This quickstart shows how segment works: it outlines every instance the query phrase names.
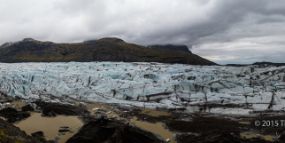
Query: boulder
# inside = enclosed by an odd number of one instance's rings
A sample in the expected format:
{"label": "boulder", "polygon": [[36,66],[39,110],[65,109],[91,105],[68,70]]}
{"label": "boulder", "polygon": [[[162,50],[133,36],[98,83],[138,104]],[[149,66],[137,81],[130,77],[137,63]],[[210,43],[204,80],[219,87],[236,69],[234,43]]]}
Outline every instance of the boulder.
{"label": "boulder", "polygon": [[108,143],[161,143],[165,142],[161,140],[151,133],[144,131],[140,129],[121,122],[120,121],[112,120],[102,118],[94,121],[91,121],[83,126],[77,134],[76,134],[67,141],[67,143],[93,143],[97,142],[99,143],[103,142]]}
{"label": "boulder", "polygon": [[20,109],[23,111],[34,111],[34,108],[29,104],[24,106]]}
{"label": "boulder", "polygon": [[44,116],[48,116],[65,115],[82,115],[90,113],[83,107],[80,107],[67,104],[55,103],[51,103],[38,101],[34,103],[42,109],[42,115]]}
{"label": "boulder", "polygon": [[9,107],[5,108],[1,110],[0,111],[0,116],[1,116],[7,119],[8,122],[13,123],[17,121],[19,121],[29,117],[30,115],[30,113],[22,111],[17,111],[17,110],[13,108],[12,108]]}

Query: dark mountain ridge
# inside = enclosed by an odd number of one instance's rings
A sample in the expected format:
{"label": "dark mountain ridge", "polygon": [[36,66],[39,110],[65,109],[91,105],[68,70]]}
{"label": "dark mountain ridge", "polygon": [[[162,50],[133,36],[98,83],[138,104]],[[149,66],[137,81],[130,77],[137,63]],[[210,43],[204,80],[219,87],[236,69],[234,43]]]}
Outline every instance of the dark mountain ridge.
{"label": "dark mountain ridge", "polygon": [[97,40],[93,40],[85,41],[81,43],[60,43],[46,42],[38,41],[30,38],[26,38],[23,40],[18,42],[12,43],[7,43],[0,46],[0,62],[14,63],[17,62],[68,62],[73,61],[80,62],[103,61],[112,61],[135,62],[151,62],[172,63],[176,63],[198,65],[216,65],[215,63],[201,57],[190,52],[187,47],[183,46],[178,46],[178,49],[176,51],[174,45],[168,46],[157,46],[151,48],[135,44],[129,43],[117,38],[104,38]]}
{"label": "dark mountain ridge", "polygon": [[259,66],[263,67],[268,66],[277,66],[277,67],[281,66],[285,66],[285,63],[281,63],[267,62],[263,61],[265,62],[256,62],[252,64],[228,64],[225,66],[233,66],[237,67],[250,66],[254,65],[255,66]]}

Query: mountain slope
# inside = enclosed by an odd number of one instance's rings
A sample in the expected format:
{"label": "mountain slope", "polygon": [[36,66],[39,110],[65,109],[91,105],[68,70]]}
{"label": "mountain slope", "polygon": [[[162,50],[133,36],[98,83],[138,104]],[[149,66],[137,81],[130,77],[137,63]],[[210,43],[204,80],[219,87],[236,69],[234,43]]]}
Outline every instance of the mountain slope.
{"label": "mountain slope", "polygon": [[215,63],[208,60],[202,58],[197,55],[193,54],[189,51],[175,50],[177,51],[160,48],[151,48],[129,43],[117,38],[105,38],[97,40],[86,41],[81,43],[63,43],[59,44],[51,42],[43,42],[27,38],[22,41],[14,43],[6,43],[0,47],[0,62],[64,62],[75,61],[79,62],[102,61],[113,61],[136,62],[150,62],[173,63],[177,63],[199,65],[215,65]]}
{"label": "mountain slope", "polygon": [[176,50],[187,52],[191,52],[186,45],[173,45],[167,44],[169,45],[151,45],[147,47],[153,48],[167,50],[178,51]]}

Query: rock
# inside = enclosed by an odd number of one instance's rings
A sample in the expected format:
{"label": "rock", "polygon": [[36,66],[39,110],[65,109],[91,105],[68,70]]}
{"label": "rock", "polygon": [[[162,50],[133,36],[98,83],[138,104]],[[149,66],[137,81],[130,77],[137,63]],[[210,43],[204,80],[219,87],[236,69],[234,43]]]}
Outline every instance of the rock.
{"label": "rock", "polygon": [[180,133],[176,135],[176,137],[177,143],[269,143],[269,142],[259,138],[247,139],[241,138],[240,134],[241,128],[247,128],[246,125],[241,125],[238,121],[227,118],[219,117],[214,117],[196,116],[192,116],[190,121],[184,120],[171,120],[166,122],[168,129]]}
{"label": "rock", "polygon": [[34,103],[41,108],[43,116],[48,116],[65,115],[82,115],[90,113],[84,108],[82,107],[79,107],[67,104],[55,103],[50,103],[38,101]]}
{"label": "rock", "polygon": [[35,132],[31,134],[33,138],[34,137],[39,138],[44,138],[44,133],[42,131],[38,131],[36,132]]}
{"label": "rock", "polygon": [[159,139],[154,135],[148,132],[142,130],[138,128],[130,126],[124,123],[117,121],[113,120],[101,119],[97,119],[99,120],[91,121],[83,126],[77,134],[76,134],[67,141],[67,143],[91,143],[95,142],[102,143],[100,142],[111,143],[161,143],[165,142]]}
{"label": "rock", "polygon": [[96,113],[94,117],[96,119],[107,119],[107,115],[102,113]]}
{"label": "rock", "polygon": [[59,128],[67,129],[70,127],[67,126],[63,126]]}
{"label": "rock", "polygon": [[61,133],[71,132],[69,127],[63,126],[65,127],[59,127],[61,128],[57,131]]}
{"label": "rock", "polygon": [[209,132],[206,134],[194,135],[190,134],[178,135],[176,136],[177,142],[178,143],[271,143],[269,142],[258,138],[248,139],[242,139],[237,133],[225,132],[227,133],[221,132]]}
{"label": "rock", "polygon": [[30,113],[21,111],[17,111],[16,109],[8,107],[9,108],[5,108],[1,110],[0,111],[0,116],[1,116],[7,119],[7,121],[11,123],[22,120],[29,117],[30,115]]}
{"label": "rock", "polygon": [[280,136],[279,139],[279,141],[280,143],[285,142],[285,131],[283,131]]}
{"label": "rock", "polygon": [[13,97],[9,96],[5,93],[1,91],[0,92],[0,102],[3,104],[7,103],[6,104],[13,101],[15,99]]}
{"label": "rock", "polygon": [[48,111],[43,111],[42,114],[44,116],[51,117],[55,117],[57,114],[55,112],[51,111],[47,112]]}
{"label": "rock", "polygon": [[42,131],[38,131],[33,133],[32,132],[31,136],[39,141],[43,142],[44,143],[58,143],[55,141],[51,140],[47,141],[45,138],[44,133]]}
{"label": "rock", "polygon": [[34,108],[29,104],[24,106],[20,109],[23,111],[34,111]]}
{"label": "rock", "polygon": [[238,123],[238,122],[224,118],[216,117],[209,117],[197,116],[193,116],[191,121],[177,120],[171,120],[167,122],[166,123],[166,124],[169,129],[174,131],[187,133],[189,132],[196,133],[215,132],[235,132],[239,131],[239,128],[243,126]]}

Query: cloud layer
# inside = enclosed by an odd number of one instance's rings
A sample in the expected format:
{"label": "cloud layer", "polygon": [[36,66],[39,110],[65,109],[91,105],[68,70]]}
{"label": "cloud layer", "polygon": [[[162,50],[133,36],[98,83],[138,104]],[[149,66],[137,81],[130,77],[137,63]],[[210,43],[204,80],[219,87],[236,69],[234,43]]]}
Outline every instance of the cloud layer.
{"label": "cloud layer", "polygon": [[30,37],[41,40],[46,40],[60,42],[76,42],[91,39],[114,36],[122,38],[127,41],[134,42],[146,45],[153,44],[165,44],[169,43],[180,44],[186,44],[193,47],[193,52],[222,64],[231,63],[249,63],[260,61],[285,62],[285,58],[281,55],[285,55],[284,39],[285,37],[285,3],[281,0],[174,0],[86,0],[27,0],[23,1],[15,0],[0,0],[0,43],[20,40],[25,37]]}

